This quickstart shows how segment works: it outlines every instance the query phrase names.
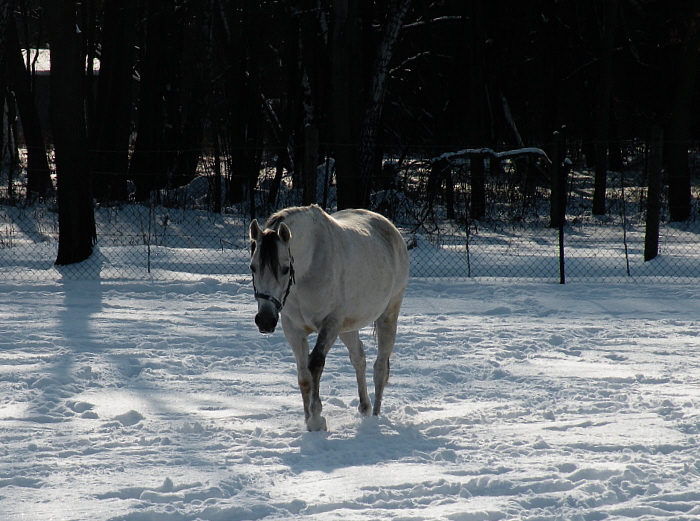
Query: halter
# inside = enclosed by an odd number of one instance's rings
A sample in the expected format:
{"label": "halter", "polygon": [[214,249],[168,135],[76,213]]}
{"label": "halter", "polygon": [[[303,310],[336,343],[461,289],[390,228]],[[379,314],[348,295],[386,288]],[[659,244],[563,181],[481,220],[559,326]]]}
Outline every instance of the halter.
{"label": "halter", "polygon": [[295,283],[295,274],[293,266],[293,258],[290,251],[289,257],[290,258],[289,281],[282,301],[269,294],[258,292],[255,286],[255,278],[253,274],[254,297],[257,299],[261,299],[266,300],[275,305],[278,315],[286,303],[287,298],[291,290],[292,285]]}

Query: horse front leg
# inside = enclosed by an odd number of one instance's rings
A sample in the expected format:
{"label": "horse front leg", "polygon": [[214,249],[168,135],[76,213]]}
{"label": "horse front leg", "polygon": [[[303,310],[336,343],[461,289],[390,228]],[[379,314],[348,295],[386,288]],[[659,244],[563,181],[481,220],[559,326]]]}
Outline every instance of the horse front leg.
{"label": "horse front leg", "polygon": [[312,377],[308,367],[309,363],[309,345],[306,333],[298,328],[283,315],[282,320],[284,335],[292,350],[296,360],[298,381],[303,401],[305,421],[308,421],[310,414],[311,390],[312,386]]}
{"label": "horse front leg", "polygon": [[308,359],[308,369],[311,375],[311,382],[309,412],[307,419],[307,427],[309,431],[327,430],[327,426],[325,418],[321,416],[322,408],[322,403],[320,397],[320,380],[325,364],[325,360],[328,352],[335,342],[338,336],[340,328],[338,322],[332,318],[327,318],[320,329],[315,346]]}

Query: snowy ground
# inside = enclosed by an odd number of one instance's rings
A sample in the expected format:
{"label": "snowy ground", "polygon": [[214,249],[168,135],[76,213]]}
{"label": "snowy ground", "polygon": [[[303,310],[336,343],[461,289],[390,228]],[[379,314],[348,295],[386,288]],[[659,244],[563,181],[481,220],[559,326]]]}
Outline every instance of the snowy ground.
{"label": "snowy ground", "polygon": [[[293,359],[281,333],[263,337],[253,325],[254,301],[247,280],[204,279],[185,283],[70,281],[0,285],[0,516],[1,520],[224,521],[243,519],[287,519],[303,515],[310,519],[570,520],[700,518],[700,296],[696,287],[679,285],[543,284],[454,282],[412,279],[407,293],[382,418],[359,418],[353,371],[342,344],[332,350],[321,382],[329,433],[305,433]],[[371,359],[375,352],[370,329],[363,334]]]}

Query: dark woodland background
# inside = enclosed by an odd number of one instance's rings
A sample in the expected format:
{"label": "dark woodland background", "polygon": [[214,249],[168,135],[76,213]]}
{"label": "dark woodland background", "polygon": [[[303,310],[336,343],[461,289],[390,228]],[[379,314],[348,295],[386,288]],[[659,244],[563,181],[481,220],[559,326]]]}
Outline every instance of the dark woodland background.
{"label": "dark woodland background", "polygon": [[[289,170],[308,203],[315,200],[316,166],[334,157],[338,208],[368,207],[372,190],[392,181],[383,172],[382,157],[418,153],[434,158],[446,152],[486,147],[497,151],[534,146],[547,149],[557,130],[595,172],[592,213],[605,215],[607,175],[622,168],[624,142],[663,135],[663,160],[671,221],[685,221],[691,214],[691,171],[688,152],[699,138],[697,73],[700,55],[700,0],[435,0],[293,0],[287,1],[193,0],[0,1],[0,92],[9,124],[2,127],[3,158],[20,142],[26,147],[26,198],[39,198],[58,193],[60,236],[57,264],[71,263],[89,257],[95,236],[93,203],[148,200],[153,190],[181,186],[192,180],[205,153],[229,158],[230,175],[214,209],[249,198],[260,176],[263,156],[275,156],[279,173]],[[27,49],[50,49],[51,75],[37,73]],[[44,98],[50,98],[47,118],[40,109]]]}

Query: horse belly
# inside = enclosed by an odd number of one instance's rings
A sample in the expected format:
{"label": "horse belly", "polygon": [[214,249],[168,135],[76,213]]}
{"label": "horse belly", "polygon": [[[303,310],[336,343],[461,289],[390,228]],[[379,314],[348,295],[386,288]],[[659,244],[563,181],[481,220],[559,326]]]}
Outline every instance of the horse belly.
{"label": "horse belly", "polygon": [[343,323],[343,331],[352,331],[373,323],[386,309],[390,301],[406,289],[408,274],[408,256],[403,240],[397,230],[387,221],[375,219],[374,234],[360,233],[343,245],[341,257],[344,263],[341,293],[344,297],[345,319]]}
{"label": "horse belly", "polygon": [[[345,297],[343,304],[344,310],[344,319],[342,327],[342,331],[351,331],[359,329],[373,323],[385,310],[391,300],[405,288],[405,283],[401,283],[397,278],[392,265],[388,264],[382,270],[382,277],[372,276],[368,277],[366,272],[350,274],[344,282],[345,287],[343,293]],[[365,257],[363,261],[365,267],[371,265],[372,260],[377,261],[376,267],[385,263],[385,259],[369,259]]]}
{"label": "horse belly", "polygon": [[314,277],[313,282],[304,280],[298,282],[299,296],[293,295],[290,299],[285,310],[291,320],[308,334],[318,331],[326,318],[331,315],[336,316],[340,322],[340,332],[356,331],[373,323],[384,311],[392,298],[404,288],[395,289],[396,283],[393,277],[380,277],[368,276],[367,270],[350,270],[346,268],[339,277]]}

